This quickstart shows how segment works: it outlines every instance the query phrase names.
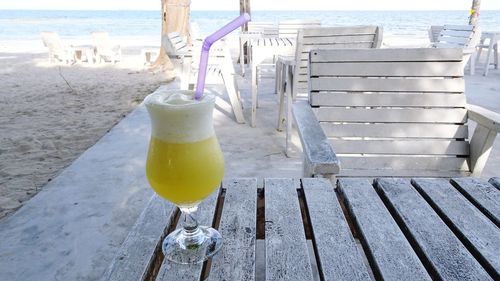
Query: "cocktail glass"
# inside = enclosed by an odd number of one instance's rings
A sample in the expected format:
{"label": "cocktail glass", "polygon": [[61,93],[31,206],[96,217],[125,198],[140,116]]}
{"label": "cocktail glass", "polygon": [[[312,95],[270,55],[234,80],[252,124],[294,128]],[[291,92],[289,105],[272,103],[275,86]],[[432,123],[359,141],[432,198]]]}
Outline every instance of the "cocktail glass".
{"label": "cocktail glass", "polygon": [[146,97],[145,104],[150,116],[152,128],[146,167],[146,173],[150,184],[157,194],[178,206],[183,214],[183,226],[167,236],[163,242],[162,249],[166,259],[178,263],[186,264],[199,263],[214,255],[222,247],[222,237],[214,228],[199,225],[193,215],[199,203],[217,189],[223,177],[224,169],[224,159],[218,141],[214,132],[212,115],[213,113],[215,97],[211,95],[205,95],[199,100],[194,99],[194,91],[188,91],[176,90],[174,91],[158,91]]}

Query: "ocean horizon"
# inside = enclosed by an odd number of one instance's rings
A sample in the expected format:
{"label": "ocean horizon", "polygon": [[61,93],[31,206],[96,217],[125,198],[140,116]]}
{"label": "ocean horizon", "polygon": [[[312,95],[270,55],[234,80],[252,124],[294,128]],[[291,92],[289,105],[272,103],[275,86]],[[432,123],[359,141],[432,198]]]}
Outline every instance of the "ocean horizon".
{"label": "ocean horizon", "polygon": [[[62,38],[76,40],[87,38],[92,31],[101,30],[107,31],[115,38],[148,38],[156,42],[161,31],[160,11],[110,10],[0,10],[0,41],[31,40],[39,40],[41,31],[54,31],[59,33]],[[427,38],[427,29],[432,25],[455,24],[468,24],[469,10],[429,11],[286,11],[264,11],[258,10],[252,12],[252,21],[275,21],[301,19],[311,19],[320,20],[323,26],[362,25],[381,25],[384,29],[384,36],[408,38],[408,40],[422,40]],[[200,36],[206,36],[239,15],[239,11],[191,11],[191,21],[194,32]],[[479,23],[483,31],[499,29],[500,24],[500,10],[486,10],[481,12]]]}

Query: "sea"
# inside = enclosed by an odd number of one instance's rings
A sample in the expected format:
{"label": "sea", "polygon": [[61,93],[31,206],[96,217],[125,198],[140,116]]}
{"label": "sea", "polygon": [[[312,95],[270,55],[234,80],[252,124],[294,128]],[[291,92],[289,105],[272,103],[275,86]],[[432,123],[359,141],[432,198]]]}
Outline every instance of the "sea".
{"label": "sea", "polygon": [[[56,31],[62,38],[83,40],[89,38],[90,32],[98,30],[107,32],[116,39],[125,39],[141,44],[159,44],[159,35],[161,30],[160,11],[95,11],[33,10],[0,10],[0,41],[40,40],[40,31]],[[252,11],[252,21],[272,21],[277,22],[281,20],[310,19],[320,20],[323,26],[364,25],[381,25],[384,29],[384,37],[397,37],[409,40],[427,40],[427,28],[431,25],[456,24],[468,24],[469,11],[462,11]],[[197,36],[202,37],[208,35],[239,15],[239,11],[191,11],[190,15],[192,27]],[[479,22],[483,31],[500,29],[500,11],[486,10],[481,12]]]}

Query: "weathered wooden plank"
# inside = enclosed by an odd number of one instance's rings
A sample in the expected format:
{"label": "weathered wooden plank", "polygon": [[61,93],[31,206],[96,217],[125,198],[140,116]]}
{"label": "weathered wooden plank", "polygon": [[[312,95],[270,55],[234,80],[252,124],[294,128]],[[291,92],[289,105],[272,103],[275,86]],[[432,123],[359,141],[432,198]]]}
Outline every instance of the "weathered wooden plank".
{"label": "weathered wooden plank", "polygon": [[490,184],[483,180],[475,178],[455,178],[451,180],[451,181],[454,186],[470,201],[482,212],[500,228],[500,191],[496,188]]}
{"label": "weathered wooden plank", "polygon": [[325,107],[314,109],[319,121],[346,122],[394,123],[456,123],[464,123],[467,119],[467,110],[459,108],[448,109],[446,108],[432,108],[428,109],[414,108],[374,108],[370,109],[364,108],[347,108]]}
{"label": "weathered wooden plank", "polygon": [[352,216],[362,238],[363,245],[372,265],[374,267],[374,273],[382,280],[431,280],[424,267],[399,228],[367,179],[347,179],[343,178],[339,180],[338,188],[344,198],[350,214]]}
{"label": "weathered wooden plank", "polygon": [[455,48],[460,49],[458,48],[463,48],[463,45],[461,44],[450,42],[438,42],[434,44],[437,48]]}
{"label": "weathered wooden plank", "polygon": [[265,179],[265,214],[266,220],[265,224],[266,228],[265,234],[266,240],[266,280],[297,280],[304,281],[313,279],[311,266],[308,251],[296,188],[298,188],[292,179]]}
{"label": "weathered wooden plank", "polygon": [[500,190],[500,178],[498,177],[492,177],[494,178],[490,178],[489,183],[496,187],[496,188]]}
{"label": "weathered wooden plank", "polygon": [[436,178],[442,178],[459,177],[470,176],[470,171],[458,170],[443,171],[437,170],[426,170],[404,169],[368,169],[352,168],[350,169],[342,167],[342,169],[339,174],[338,177],[382,177],[423,177],[427,178],[431,177]]}
{"label": "weathered wooden plank", "polygon": [[337,137],[366,137],[403,138],[423,138],[446,139],[464,139],[468,138],[468,125],[437,124],[431,124],[409,123],[403,125],[391,123],[381,124],[364,124],[360,123],[350,124],[345,124],[322,122],[321,125],[325,134],[324,135]]}
{"label": "weathered wooden plank", "polygon": [[[374,77],[385,77],[389,76],[394,77],[403,77],[407,76],[414,77],[444,77],[463,76],[464,71],[463,66],[460,62],[451,62],[445,61],[443,62],[402,62],[398,63],[392,62],[366,62],[332,63],[315,63],[311,65],[311,76],[350,76],[361,77],[365,76]],[[405,67],[400,67],[403,63]]]}
{"label": "weathered wooden plank", "polygon": [[391,61],[396,62],[401,61],[405,62],[416,61],[462,61],[462,50],[458,49],[434,49],[418,48],[414,49],[409,48],[398,50],[397,54],[391,49],[380,49],[358,50],[355,49],[349,50],[348,49],[334,52],[327,50],[317,50],[311,53],[311,62],[319,62],[323,63],[328,62],[340,62],[373,61],[377,62],[384,61]]}
{"label": "weathered wooden plank", "polygon": [[237,180],[225,180],[222,187],[226,190],[219,230],[223,238],[224,244],[220,252],[213,257],[209,278],[207,280],[219,281],[220,280],[239,280],[243,281],[255,279],[255,256],[256,234],[257,180],[255,179],[241,179]]}
{"label": "weathered wooden plank", "polygon": [[420,170],[451,171],[460,170],[465,171],[469,171],[466,158],[450,157],[428,156],[423,157],[417,156],[383,156],[361,155],[336,155],[339,159],[343,169],[376,170],[415,170],[415,172],[419,172]]}
{"label": "weathered wooden plank", "polygon": [[312,27],[306,28],[302,30],[305,38],[312,36],[337,36],[359,34],[370,34],[374,35],[376,32],[377,26],[372,26],[366,25],[368,26],[352,26],[330,27]]}
{"label": "weathered wooden plank", "polygon": [[441,35],[438,39],[439,41],[444,43],[444,42],[452,44],[456,44],[462,46],[466,45],[470,40],[470,38],[468,37],[456,37],[448,36],[441,34]]}
{"label": "weathered wooden plank", "polygon": [[404,230],[415,247],[417,247],[419,253],[434,276],[442,280],[492,280],[488,274],[434,211],[411,185],[409,179],[377,179],[376,184],[376,188],[384,199],[399,223]]}
{"label": "weathered wooden plank", "polygon": [[336,154],[388,154],[411,155],[448,155],[469,156],[469,143],[465,141],[445,140],[431,140],[427,139],[409,140],[403,140],[399,139],[395,140],[371,140],[343,139],[333,138],[329,141],[335,149]]}
{"label": "weathered wooden plank", "polygon": [[303,36],[302,43],[305,51],[309,46],[309,51],[311,46],[316,46],[315,50],[316,49],[323,49],[322,47],[330,44],[363,43],[368,42],[373,43],[374,38],[375,34],[374,33],[370,34],[359,34],[353,33],[355,34],[344,34],[340,35],[332,34],[330,35],[324,34],[313,36]]}
{"label": "weathered wooden plank", "polygon": [[447,29],[442,30],[441,35],[442,36],[457,37],[470,38],[472,29],[467,30],[459,29],[457,30],[456,28],[455,30],[446,28]]}
{"label": "weathered wooden plank", "polygon": [[128,280],[132,281],[143,280],[146,276],[154,259],[156,249],[161,242],[162,235],[175,216],[177,209],[174,205],[168,202],[156,195],[154,195],[138,219],[136,223],[121,246],[111,265],[101,279],[109,281],[124,281]]}
{"label": "weathered wooden plank", "polygon": [[448,92],[459,93],[464,92],[465,88],[464,80],[462,78],[444,79],[421,78],[401,79],[391,79],[381,78],[367,79],[363,77],[356,77],[352,78],[342,77],[310,77],[310,83],[311,91],[361,91],[384,92],[400,92],[404,91],[413,92]]}
{"label": "weathered wooden plank", "polygon": [[445,25],[444,24],[443,29],[448,30],[468,30],[470,31],[474,29],[474,25]]}
{"label": "weathered wooden plank", "polygon": [[471,251],[494,279],[500,280],[500,256],[498,252],[500,248],[500,229],[486,217],[468,201],[450,184],[449,180],[443,179],[439,180],[435,179],[417,179],[412,181],[413,186],[420,192],[438,214],[462,241],[467,248]]}
{"label": "weathered wooden plank", "polygon": [[313,92],[311,95],[311,105],[316,106],[379,106],[424,107],[466,107],[466,99],[464,94],[434,93],[430,94],[418,93],[396,92],[388,93],[358,93],[336,92]]}
{"label": "weathered wooden plank", "polygon": [[340,168],[335,154],[331,147],[327,138],[321,128],[315,116],[307,102],[296,102],[293,106],[293,113],[294,119],[297,125],[298,132],[301,139],[304,155],[304,163],[306,176],[310,176],[317,173],[320,174],[334,174],[338,173]]}
{"label": "weathered wooden plank", "polygon": [[[203,263],[195,264],[177,264],[167,260],[164,260],[162,264],[159,272],[156,278],[156,281],[189,280],[200,280],[203,266]],[[195,214],[197,218],[199,225],[212,226],[218,198],[220,191],[217,190],[199,204],[198,210]],[[181,214],[177,228],[181,227],[183,217]]]}
{"label": "weathered wooden plank", "polygon": [[318,266],[323,280],[344,280],[348,281],[365,280],[370,280],[370,276],[345,219],[331,183],[326,179],[303,179],[302,183],[313,235],[319,259]]}

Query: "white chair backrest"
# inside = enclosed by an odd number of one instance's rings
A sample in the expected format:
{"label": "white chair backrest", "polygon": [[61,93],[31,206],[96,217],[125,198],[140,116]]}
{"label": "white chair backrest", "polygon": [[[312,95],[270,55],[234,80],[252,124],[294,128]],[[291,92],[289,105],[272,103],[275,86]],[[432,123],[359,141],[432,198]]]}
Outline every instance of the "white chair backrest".
{"label": "white chair backrest", "polygon": [[309,77],[310,103],[321,125],[340,161],[341,169],[340,176],[425,176],[434,177],[468,175],[470,171],[468,164],[469,150],[466,103],[462,61],[462,50],[457,48],[420,48],[418,49],[357,49],[313,50],[310,54],[310,72]]}
{"label": "white chair backrest", "polygon": [[290,37],[292,38],[297,36],[298,32],[298,30],[304,28],[317,27],[321,26],[321,21],[317,20],[288,20],[286,21],[280,21],[278,25],[279,35],[279,37]]}
{"label": "white chair backrest", "polygon": [[61,40],[58,34],[54,32],[41,32],[41,35],[44,46],[48,48],[50,52],[56,54],[62,52],[63,52],[63,47],[61,41]]}
{"label": "white chair backrest", "polygon": [[434,26],[430,26],[430,27],[428,30],[428,34],[430,42],[433,43],[437,42],[440,34],[443,28],[443,26],[441,25],[432,25]]}
{"label": "white chair backrest", "polygon": [[376,26],[347,26],[343,27],[310,27],[299,30],[297,41],[295,59],[297,66],[293,81],[294,92],[296,96],[307,95],[308,91],[308,81],[309,51],[316,49],[328,49],[351,48],[379,48],[381,44],[383,35],[383,31],[382,27]]}
{"label": "white chair backrest", "polygon": [[178,32],[172,32],[167,34],[167,35],[162,37],[163,43],[162,45],[164,46],[166,54],[169,56],[177,56],[181,53],[189,51],[188,50],[188,46],[186,42]]}
{"label": "white chair backrest", "polygon": [[442,48],[457,48],[468,49],[475,48],[478,43],[479,43],[481,34],[478,26],[468,25],[444,25],[435,43],[435,47]]}
{"label": "white chair backrest", "polygon": [[93,43],[96,48],[98,52],[104,55],[112,53],[113,44],[107,32],[103,32],[100,31],[96,32],[92,32],[91,35],[93,39]]}

